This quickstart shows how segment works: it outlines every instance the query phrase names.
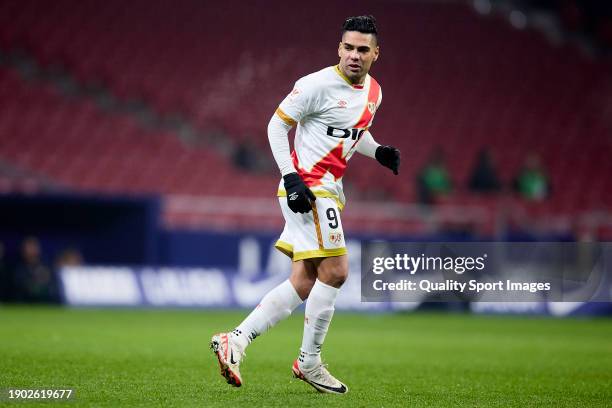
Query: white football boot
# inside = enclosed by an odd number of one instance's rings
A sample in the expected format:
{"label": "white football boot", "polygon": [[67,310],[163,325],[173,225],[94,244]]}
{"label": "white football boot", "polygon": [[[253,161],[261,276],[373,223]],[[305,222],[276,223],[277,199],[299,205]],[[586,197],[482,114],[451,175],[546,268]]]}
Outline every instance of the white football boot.
{"label": "white football boot", "polygon": [[320,363],[310,370],[306,370],[300,369],[297,358],[293,364],[292,370],[294,377],[302,380],[314,387],[318,391],[322,393],[345,394],[348,392],[348,387],[330,374],[325,365]]}
{"label": "white football boot", "polygon": [[218,333],[213,336],[211,340],[210,347],[217,356],[220,368],[221,374],[226,380],[228,384],[238,387],[242,386],[242,381],[239,369],[240,363],[245,354],[238,345],[233,342],[229,333]]}

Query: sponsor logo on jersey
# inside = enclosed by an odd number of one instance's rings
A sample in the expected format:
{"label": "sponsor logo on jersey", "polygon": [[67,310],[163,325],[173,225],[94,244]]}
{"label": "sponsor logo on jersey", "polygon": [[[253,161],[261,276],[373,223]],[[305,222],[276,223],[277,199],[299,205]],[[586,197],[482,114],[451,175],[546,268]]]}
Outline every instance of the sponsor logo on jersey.
{"label": "sponsor logo on jersey", "polygon": [[338,103],[338,107],[341,108],[346,108],[348,103],[346,102],[348,101],[343,100],[339,100]]}
{"label": "sponsor logo on jersey", "polygon": [[329,237],[329,241],[333,244],[337,245],[341,243],[342,239],[342,233],[338,232],[330,232]]}
{"label": "sponsor logo on jersey", "polygon": [[350,138],[354,140],[358,140],[366,129],[352,128],[354,129],[341,129],[335,128],[328,126],[326,134],[329,136],[343,139]]}

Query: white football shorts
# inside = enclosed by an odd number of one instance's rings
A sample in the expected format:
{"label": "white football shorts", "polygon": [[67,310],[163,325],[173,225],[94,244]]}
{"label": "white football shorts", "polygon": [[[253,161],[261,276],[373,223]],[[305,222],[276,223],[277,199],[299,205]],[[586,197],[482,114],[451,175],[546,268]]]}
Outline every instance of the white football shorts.
{"label": "white football shorts", "polygon": [[347,253],[338,204],[336,199],[332,197],[317,197],[313,203],[313,210],[306,214],[294,213],[288,206],[286,197],[279,197],[279,201],[286,223],[283,231],[275,247],[295,261],[306,259],[339,256]]}

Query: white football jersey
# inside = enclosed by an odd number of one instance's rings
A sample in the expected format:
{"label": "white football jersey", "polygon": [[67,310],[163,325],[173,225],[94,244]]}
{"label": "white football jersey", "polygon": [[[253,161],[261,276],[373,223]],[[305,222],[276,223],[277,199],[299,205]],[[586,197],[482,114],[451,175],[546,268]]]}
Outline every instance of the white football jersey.
{"label": "white football jersey", "polygon": [[[382,101],[382,91],[377,81],[368,74],[363,85],[353,85],[340,70],[338,66],[331,66],[306,76],[298,80],[290,94],[281,103],[275,113],[286,123],[297,126],[292,155],[293,163],[299,174],[316,196],[336,198],[342,208],[345,202],[342,186],[342,180],[347,164],[363,134],[372,124],[375,113]],[[281,179],[278,196],[286,195]]]}

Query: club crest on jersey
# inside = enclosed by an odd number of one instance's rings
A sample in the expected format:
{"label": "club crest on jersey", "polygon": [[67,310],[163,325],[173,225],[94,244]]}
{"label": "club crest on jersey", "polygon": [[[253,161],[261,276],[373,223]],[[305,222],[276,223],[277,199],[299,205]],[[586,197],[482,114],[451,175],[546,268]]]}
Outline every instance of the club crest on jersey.
{"label": "club crest on jersey", "polygon": [[368,102],[367,107],[367,108],[371,114],[374,114],[376,110],[376,103],[374,102]]}
{"label": "club crest on jersey", "polygon": [[337,245],[341,243],[342,239],[342,233],[338,232],[330,232],[329,237],[329,241],[333,244]]}

